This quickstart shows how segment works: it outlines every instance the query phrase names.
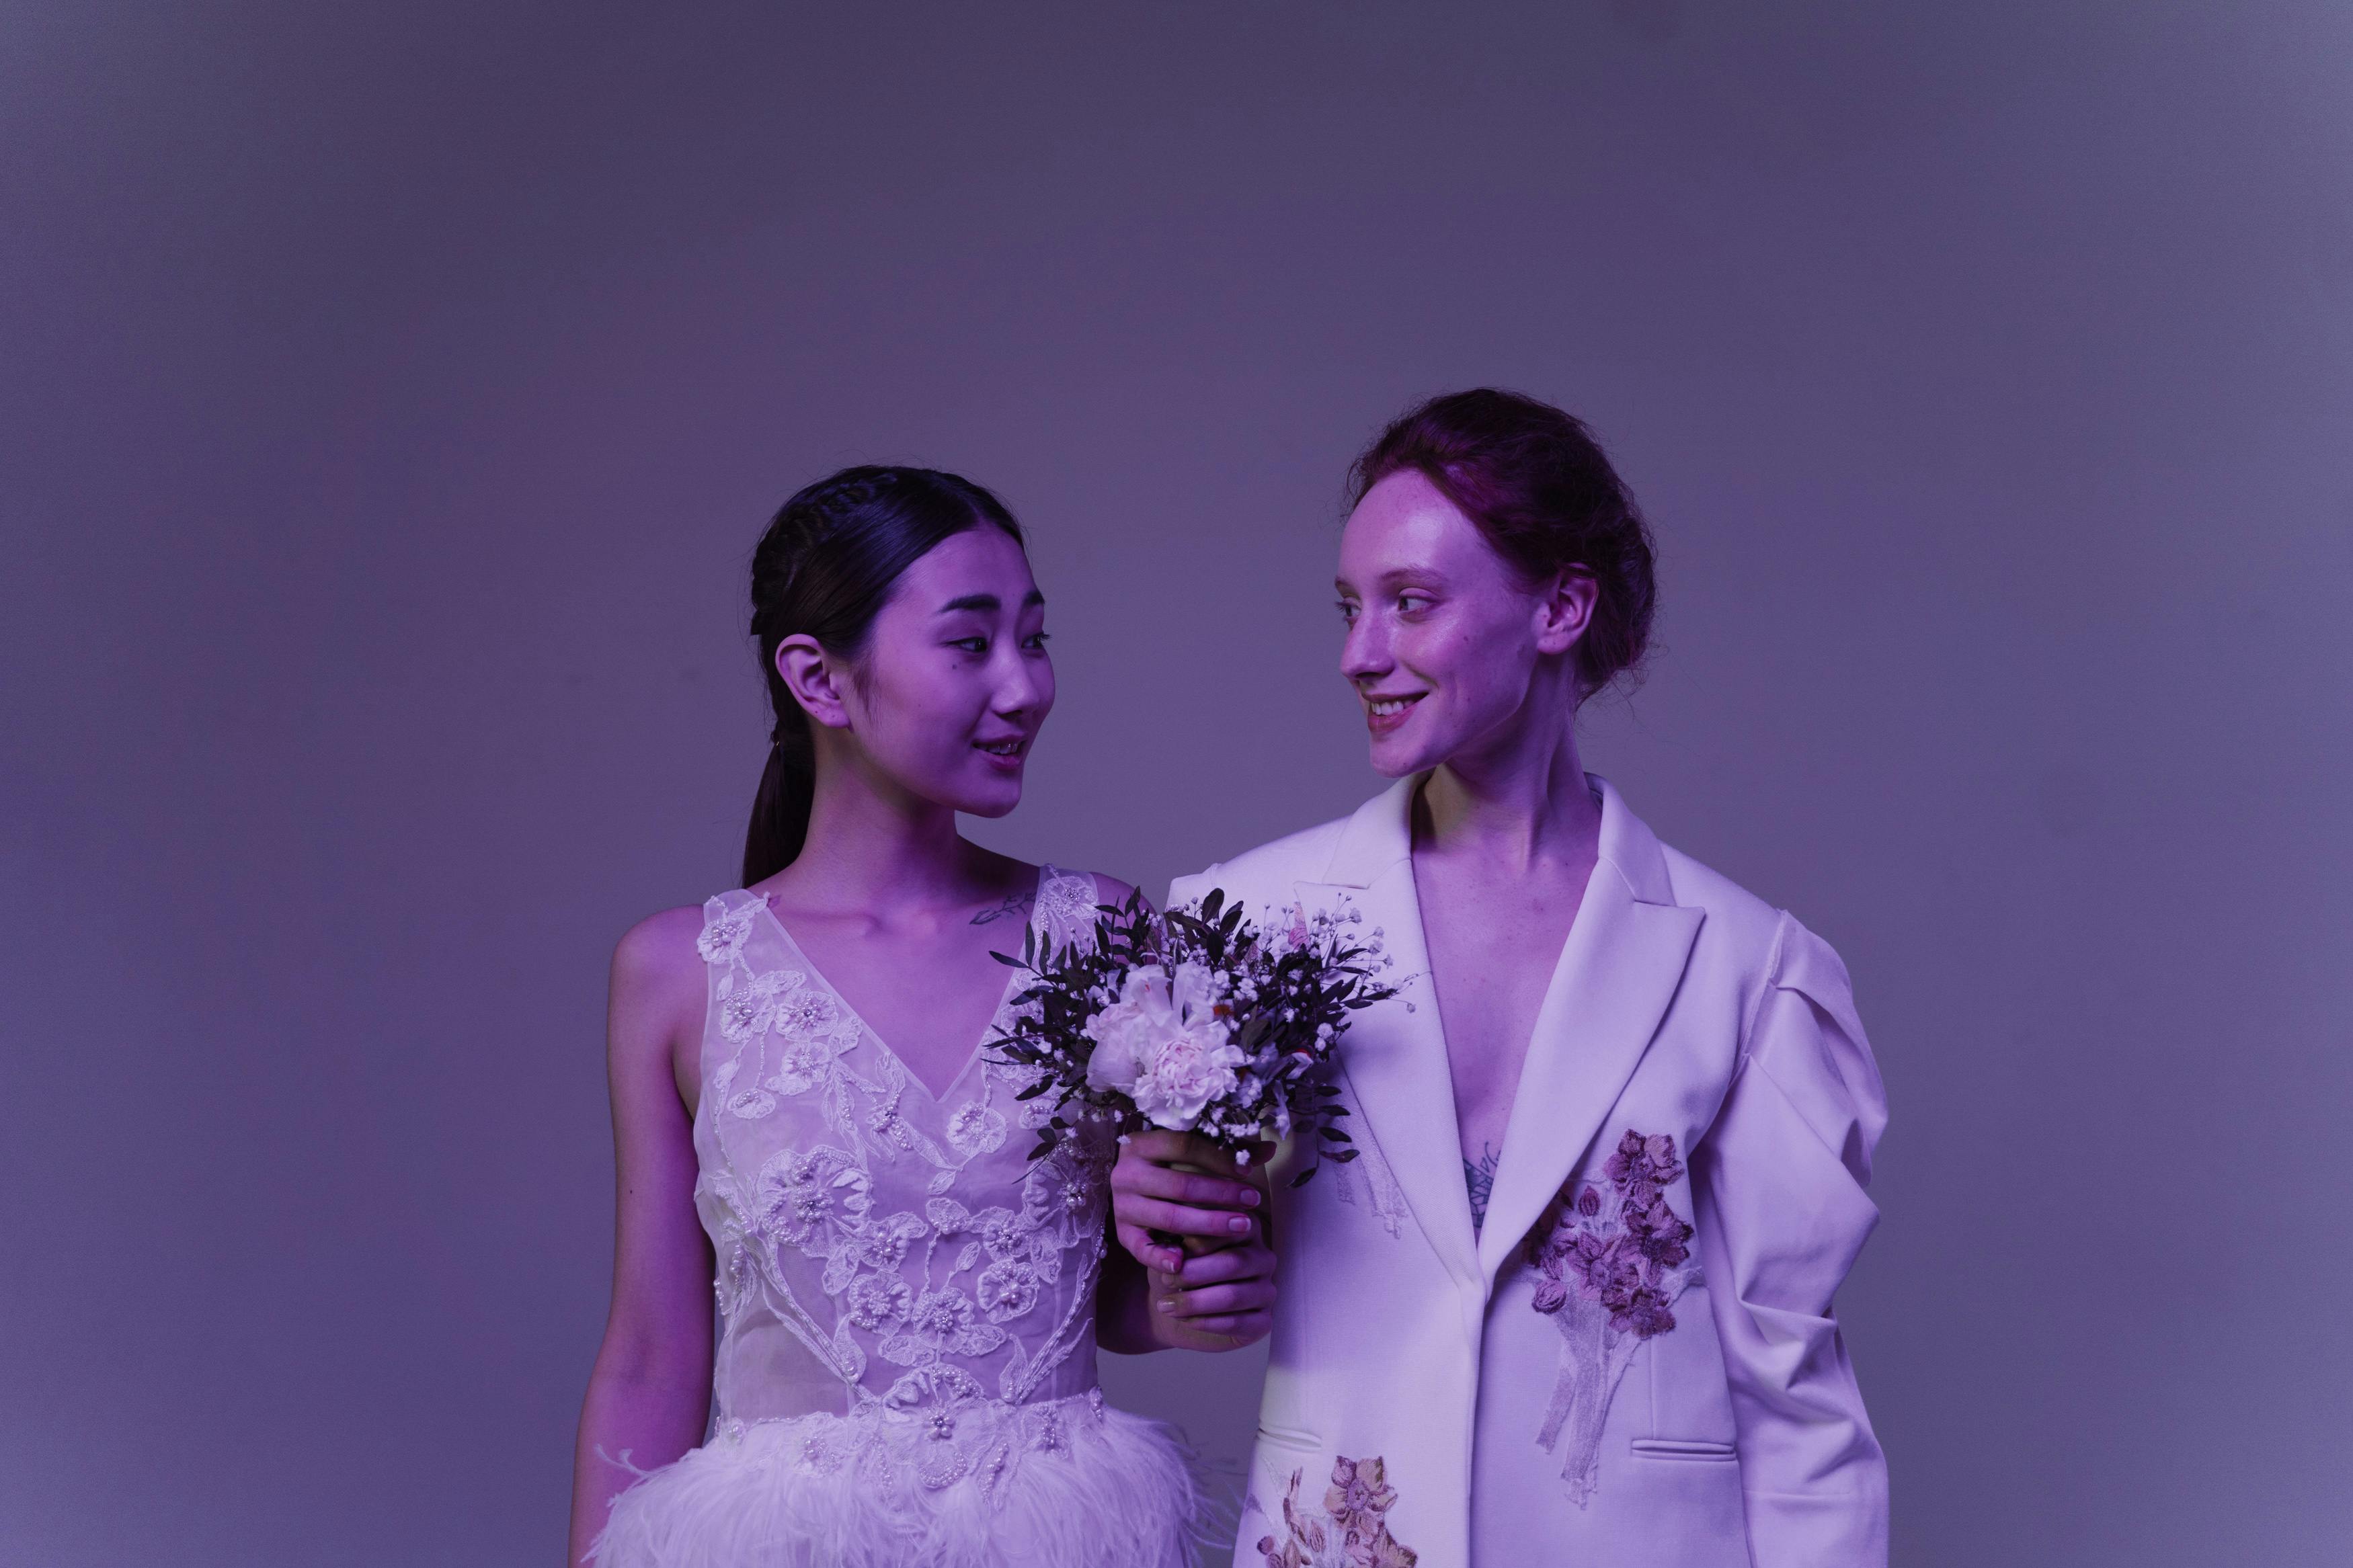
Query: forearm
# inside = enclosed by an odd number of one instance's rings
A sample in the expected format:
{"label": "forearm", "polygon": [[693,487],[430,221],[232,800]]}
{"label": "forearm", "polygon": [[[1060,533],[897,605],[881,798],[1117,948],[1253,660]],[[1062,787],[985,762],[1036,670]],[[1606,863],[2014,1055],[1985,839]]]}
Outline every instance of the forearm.
{"label": "forearm", "polygon": [[709,1419],[710,1398],[708,1373],[685,1364],[665,1365],[649,1362],[631,1366],[611,1366],[602,1355],[584,1399],[575,1447],[568,1563],[579,1564],[605,1524],[613,1499],[644,1472],[674,1461],[701,1442]]}

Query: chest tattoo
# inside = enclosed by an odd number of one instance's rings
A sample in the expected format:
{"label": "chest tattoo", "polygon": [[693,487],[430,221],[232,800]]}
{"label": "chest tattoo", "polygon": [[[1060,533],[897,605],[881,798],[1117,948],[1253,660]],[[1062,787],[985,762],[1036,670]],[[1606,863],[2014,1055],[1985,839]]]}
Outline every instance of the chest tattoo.
{"label": "chest tattoo", "polygon": [[1491,1195],[1499,1153],[1492,1143],[1484,1143],[1478,1160],[1463,1159],[1463,1170],[1475,1231],[1482,1229],[1485,1214]]}

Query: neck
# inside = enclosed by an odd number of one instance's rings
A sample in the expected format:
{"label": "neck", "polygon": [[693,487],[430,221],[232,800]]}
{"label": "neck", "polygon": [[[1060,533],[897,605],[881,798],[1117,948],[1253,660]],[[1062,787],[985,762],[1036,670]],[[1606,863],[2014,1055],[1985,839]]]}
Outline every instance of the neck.
{"label": "neck", "polygon": [[913,795],[865,763],[861,755],[818,745],[810,817],[803,851],[784,874],[805,900],[823,906],[866,910],[914,908],[962,901],[972,897],[974,847],[957,834],[954,809]]}
{"label": "neck", "polygon": [[1441,855],[1463,854],[1497,862],[1514,871],[1526,871],[1544,862],[1573,866],[1589,862],[1598,850],[1601,812],[1586,779],[1574,731],[1574,701],[1539,700],[1533,691],[1531,701],[1513,725],[1492,743],[1451,756],[1431,773],[1419,791],[1414,816],[1415,848]]}

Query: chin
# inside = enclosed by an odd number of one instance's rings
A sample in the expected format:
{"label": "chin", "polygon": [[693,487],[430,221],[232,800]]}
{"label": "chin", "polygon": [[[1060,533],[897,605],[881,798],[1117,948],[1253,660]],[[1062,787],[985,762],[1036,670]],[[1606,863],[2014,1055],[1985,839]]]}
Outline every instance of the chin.
{"label": "chin", "polygon": [[1018,777],[1011,780],[995,779],[976,783],[957,792],[952,803],[955,811],[967,816],[991,819],[1006,816],[1018,807],[1023,795],[1022,781]]}
{"label": "chin", "polygon": [[1372,769],[1382,776],[1392,779],[1401,778],[1430,769],[1444,760],[1442,756],[1432,756],[1429,746],[1399,734],[1376,739],[1370,745],[1368,758]]}

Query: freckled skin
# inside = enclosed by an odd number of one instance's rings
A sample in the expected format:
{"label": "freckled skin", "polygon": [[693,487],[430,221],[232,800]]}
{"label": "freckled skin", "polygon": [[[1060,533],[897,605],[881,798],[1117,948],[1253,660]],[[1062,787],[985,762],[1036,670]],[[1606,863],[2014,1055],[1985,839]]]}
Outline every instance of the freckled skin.
{"label": "freckled skin", "polygon": [[[1335,586],[1346,627],[1340,665],[1366,717],[1374,767],[1392,778],[1430,770],[1413,810],[1412,867],[1449,1063],[1469,1197],[1491,1181],[1537,1012],[1598,858],[1600,808],[1586,783],[1572,726],[1580,695],[1573,653],[1591,617],[1597,595],[1591,574],[1573,567],[1540,583],[1525,583],[1471,521],[1420,473],[1386,477],[1365,495],[1345,527]],[[1176,1162],[1204,1162],[1209,1147],[1188,1136],[1155,1132],[1132,1141],[1113,1175],[1120,1241],[1150,1268],[1176,1268],[1182,1255],[1150,1234],[1222,1237],[1246,1205],[1237,1187],[1166,1169]]]}
{"label": "freckled skin", "polygon": [[[1534,584],[1524,582],[1473,523],[1424,476],[1409,469],[1386,478],[1367,492],[1345,527],[1336,584],[1346,628],[1340,666],[1366,710],[1374,768],[1391,778],[1432,769],[1413,811],[1413,869],[1455,1099],[1460,1142],[1467,1168],[1503,1142],[1534,1022],[1598,857],[1599,810],[1586,784],[1572,725],[1579,695],[1572,654],[1595,603],[1591,577],[1576,571]],[[1376,699],[1413,699],[1395,719],[1375,713]]]}

